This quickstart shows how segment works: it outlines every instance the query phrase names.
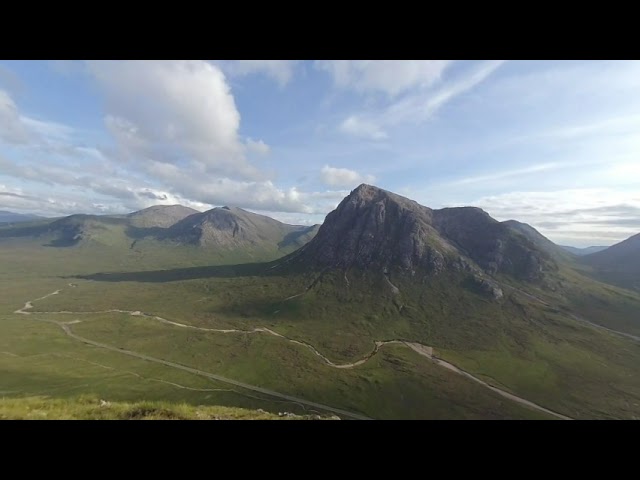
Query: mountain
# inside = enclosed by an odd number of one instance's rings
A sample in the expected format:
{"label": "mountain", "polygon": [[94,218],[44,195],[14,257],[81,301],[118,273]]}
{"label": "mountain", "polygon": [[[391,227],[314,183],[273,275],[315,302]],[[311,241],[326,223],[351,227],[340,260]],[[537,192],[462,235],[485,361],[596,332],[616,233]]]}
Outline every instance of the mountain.
{"label": "mountain", "polygon": [[323,270],[327,269],[373,271],[387,274],[392,273],[410,277],[438,275],[445,272],[468,272],[471,281],[495,297],[501,296],[500,289],[486,276],[505,275],[525,281],[540,282],[547,271],[556,271],[557,267],[552,257],[525,236],[517,233],[509,226],[495,220],[480,208],[466,207],[434,210],[401,196],[364,183],[354,190],[326,218],[315,237],[302,248],[284,259],[289,268]]}
{"label": "mountain", "polygon": [[579,256],[583,256],[588,255],[602,251],[610,247],[605,246],[593,246],[581,248],[577,247],[569,246],[559,246],[572,254]]}
{"label": "mountain", "polygon": [[126,220],[114,217],[79,214],[66,217],[43,219],[22,224],[0,227],[0,239],[20,239],[21,243],[29,242],[49,246],[74,246],[82,241],[100,237],[113,225],[124,224]]}
{"label": "mountain", "polygon": [[260,250],[281,249],[293,250],[314,236],[316,226],[310,227],[285,224],[269,217],[249,212],[240,208],[224,206],[189,216],[174,224],[163,233],[160,238],[174,241],[184,244],[223,249],[256,249]]}
{"label": "mountain", "polygon": [[133,227],[148,228],[157,227],[166,228],[170,227],[179,221],[191,215],[201,213],[194,209],[178,205],[165,206],[164,204],[147,208],[127,215]]}
{"label": "mountain", "polygon": [[312,240],[317,234],[320,228],[320,224],[304,227],[291,231],[285,235],[282,241],[278,243],[279,248],[284,249],[296,250]]}
{"label": "mountain", "polygon": [[[519,292],[540,303],[535,309],[554,304],[555,311],[572,311],[585,316],[591,322],[635,335],[640,333],[640,325],[635,321],[640,302],[589,277],[574,257],[555,245],[530,226],[517,222],[499,222],[479,208],[469,207],[431,209],[414,201],[379,188],[363,184],[354,190],[328,215],[313,239],[296,251],[273,263],[267,270],[272,275],[303,275],[307,293],[335,300],[344,305],[348,298],[360,298],[357,304],[378,302],[377,296],[392,295],[397,308],[413,305],[419,311],[429,290],[437,298],[443,311],[448,311],[470,293],[481,296],[488,301],[501,304],[508,295]],[[478,299],[467,298],[467,308],[476,309]],[[316,306],[329,311],[323,303]],[[345,316],[337,310],[333,315]],[[487,315],[500,315],[505,313],[487,313]]]}
{"label": "mountain", "polygon": [[0,211],[0,224],[7,223],[15,223],[28,222],[44,218],[40,216],[36,215],[28,214],[23,214],[6,211]]}
{"label": "mountain", "polygon": [[640,233],[639,233],[619,243],[598,252],[587,255],[581,258],[582,263],[592,268],[592,275],[597,279],[623,287],[640,290]]}
{"label": "mountain", "polygon": [[514,220],[508,220],[501,223],[522,235],[523,235],[539,248],[545,251],[551,255],[557,257],[566,258],[564,259],[570,258],[563,249],[564,248],[556,244],[544,236],[535,229],[531,225]]}
{"label": "mountain", "polygon": [[52,237],[48,246],[66,247],[75,245],[84,242],[92,242],[111,245],[118,240],[120,230],[124,228],[126,224],[126,219],[117,217],[103,216],[80,214],[76,214],[53,221],[48,225],[44,236]]}
{"label": "mountain", "polygon": [[90,248],[110,248],[130,250],[142,254],[146,252],[184,247],[193,252],[194,246],[200,252],[215,251],[218,256],[233,253],[238,261],[249,259],[273,259],[294,251],[315,236],[319,226],[289,225],[265,216],[252,213],[236,207],[224,207],[202,212],[178,205],[166,206],[155,206],[125,215],[94,215],[78,214],[56,219],[45,219],[27,224],[0,228],[0,239],[20,239],[51,247],[69,247],[82,246]]}

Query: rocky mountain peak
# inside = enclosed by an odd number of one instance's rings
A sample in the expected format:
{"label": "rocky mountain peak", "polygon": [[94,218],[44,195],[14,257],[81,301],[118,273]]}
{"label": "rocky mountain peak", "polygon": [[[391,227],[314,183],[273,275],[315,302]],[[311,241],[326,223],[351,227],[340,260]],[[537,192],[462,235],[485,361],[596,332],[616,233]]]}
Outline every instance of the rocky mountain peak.
{"label": "rocky mountain peak", "polygon": [[474,207],[448,208],[433,210],[407,198],[367,184],[362,184],[351,192],[326,219],[315,238],[291,257],[295,263],[318,268],[349,268],[372,269],[386,272],[397,271],[414,275],[418,270],[431,274],[438,274],[446,270],[467,271],[476,274],[483,271],[491,275],[504,273],[529,280],[538,280],[547,266],[548,254],[540,250],[530,241],[494,219],[484,210]]}
{"label": "rocky mountain peak", "polygon": [[370,185],[362,184],[354,190],[326,218],[314,240],[304,248],[304,256],[317,266],[327,266],[392,269],[397,268],[412,270],[420,266],[440,271],[444,261],[441,251],[448,249],[440,240],[437,232],[431,225],[432,213],[430,209],[404,197]]}

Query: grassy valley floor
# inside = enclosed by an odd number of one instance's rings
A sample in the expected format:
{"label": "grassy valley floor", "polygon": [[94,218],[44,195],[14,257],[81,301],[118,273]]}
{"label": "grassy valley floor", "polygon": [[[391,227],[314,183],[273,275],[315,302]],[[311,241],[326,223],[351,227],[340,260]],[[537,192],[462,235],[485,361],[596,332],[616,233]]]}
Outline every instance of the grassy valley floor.
{"label": "grassy valley floor", "polygon": [[[501,307],[465,290],[450,291],[444,279],[425,286],[395,280],[401,296],[388,292],[369,298],[365,293],[373,284],[356,289],[357,279],[351,278],[351,290],[336,283],[339,279],[328,276],[307,294],[283,301],[302,292],[305,284],[299,277],[257,275],[264,269],[250,266],[234,268],[207,267],[174,281],[171,272],[185,272],[169,259],[164,270],[142,275],[128,272],[150,271],[148,264],[131,260],[109,267],[106,257],[62,250],[56,258],[45,249],[17,259],[16,250],[0,249],[0,334],[0,395],[7,401],[37,396],[74,403],[80,394],[114,403],[157,402],[195,407],[224,407],[328,416],[336,413],[321,406],[351,413],[355,418],[454,419],[550,419],[556,417],[509,400],[488,388],[443,367],[400,344],[387,344],[364,362],[347,369],[330,366],[319,354],[335,364],[356,363],[372,353],[376,341],[400,339],[433,346],[435,354],[492,385],[571,418],[640,418],[640,382],[634,372],[640,358],[638,343],[580,324],[551,309],[541,309],[534,302],[514,294]],[[171,366],[175,364],[238,382],[251,389]],[[98,281],[80,277],[110,270],[111,276]],[[32,300],[31,315],[15,313]],[[124,350],[165,362],[161,363],[125,354]],[[110,348],[84,343],[81,338]],[[285,339],[259,329],[269,329]],[[398,302],[406,303],[399,313]],[[58,294],[35,300],[59,290]]]}

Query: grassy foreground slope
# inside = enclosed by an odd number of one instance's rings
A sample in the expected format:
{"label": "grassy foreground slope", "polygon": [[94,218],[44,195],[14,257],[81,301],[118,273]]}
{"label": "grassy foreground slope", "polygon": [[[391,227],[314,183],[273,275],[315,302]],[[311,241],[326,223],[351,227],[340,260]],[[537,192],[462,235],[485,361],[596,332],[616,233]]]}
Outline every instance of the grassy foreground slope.
{"label": "grassy foreground slope", "polygon": [[29,420],[145,420],[273,420],[288,419],[309,420],[323,418],[318,416],[279,415],[260,411],[237,408],[214,406],[195,406],[184,403],[158,402],[110,402],[91,396],[82,396],[75,399],[59,399],[43,397],[29,397],[17,399],[0,398],[0,420],[20,419]]}

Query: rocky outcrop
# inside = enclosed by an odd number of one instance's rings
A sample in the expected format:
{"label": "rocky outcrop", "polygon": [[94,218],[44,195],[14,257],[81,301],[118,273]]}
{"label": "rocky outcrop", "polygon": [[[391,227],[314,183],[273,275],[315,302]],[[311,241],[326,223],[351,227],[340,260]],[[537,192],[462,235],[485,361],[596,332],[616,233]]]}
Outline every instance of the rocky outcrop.
{"label": "rocky outcrop", "polygon": [[446,268],[446,254],[451,248],[441,241],[439,234],[432,225],[432,210],[408,199],[369,185],[361,185],[345,198],[335,210],[329,214],[313,240],[304,247],[303,256],[311,265],[343,268],[356,267],[364,269],[372,268],[381,269],[399,269],[409,273],[421,268],[437,274]]}
{"label": "rocky outcrop", "polygon": [[501,299],[504,295],[502,290],[497,283],[487,278],[477,274],[470,276],[471,285],[481,293],[495,300]]}

